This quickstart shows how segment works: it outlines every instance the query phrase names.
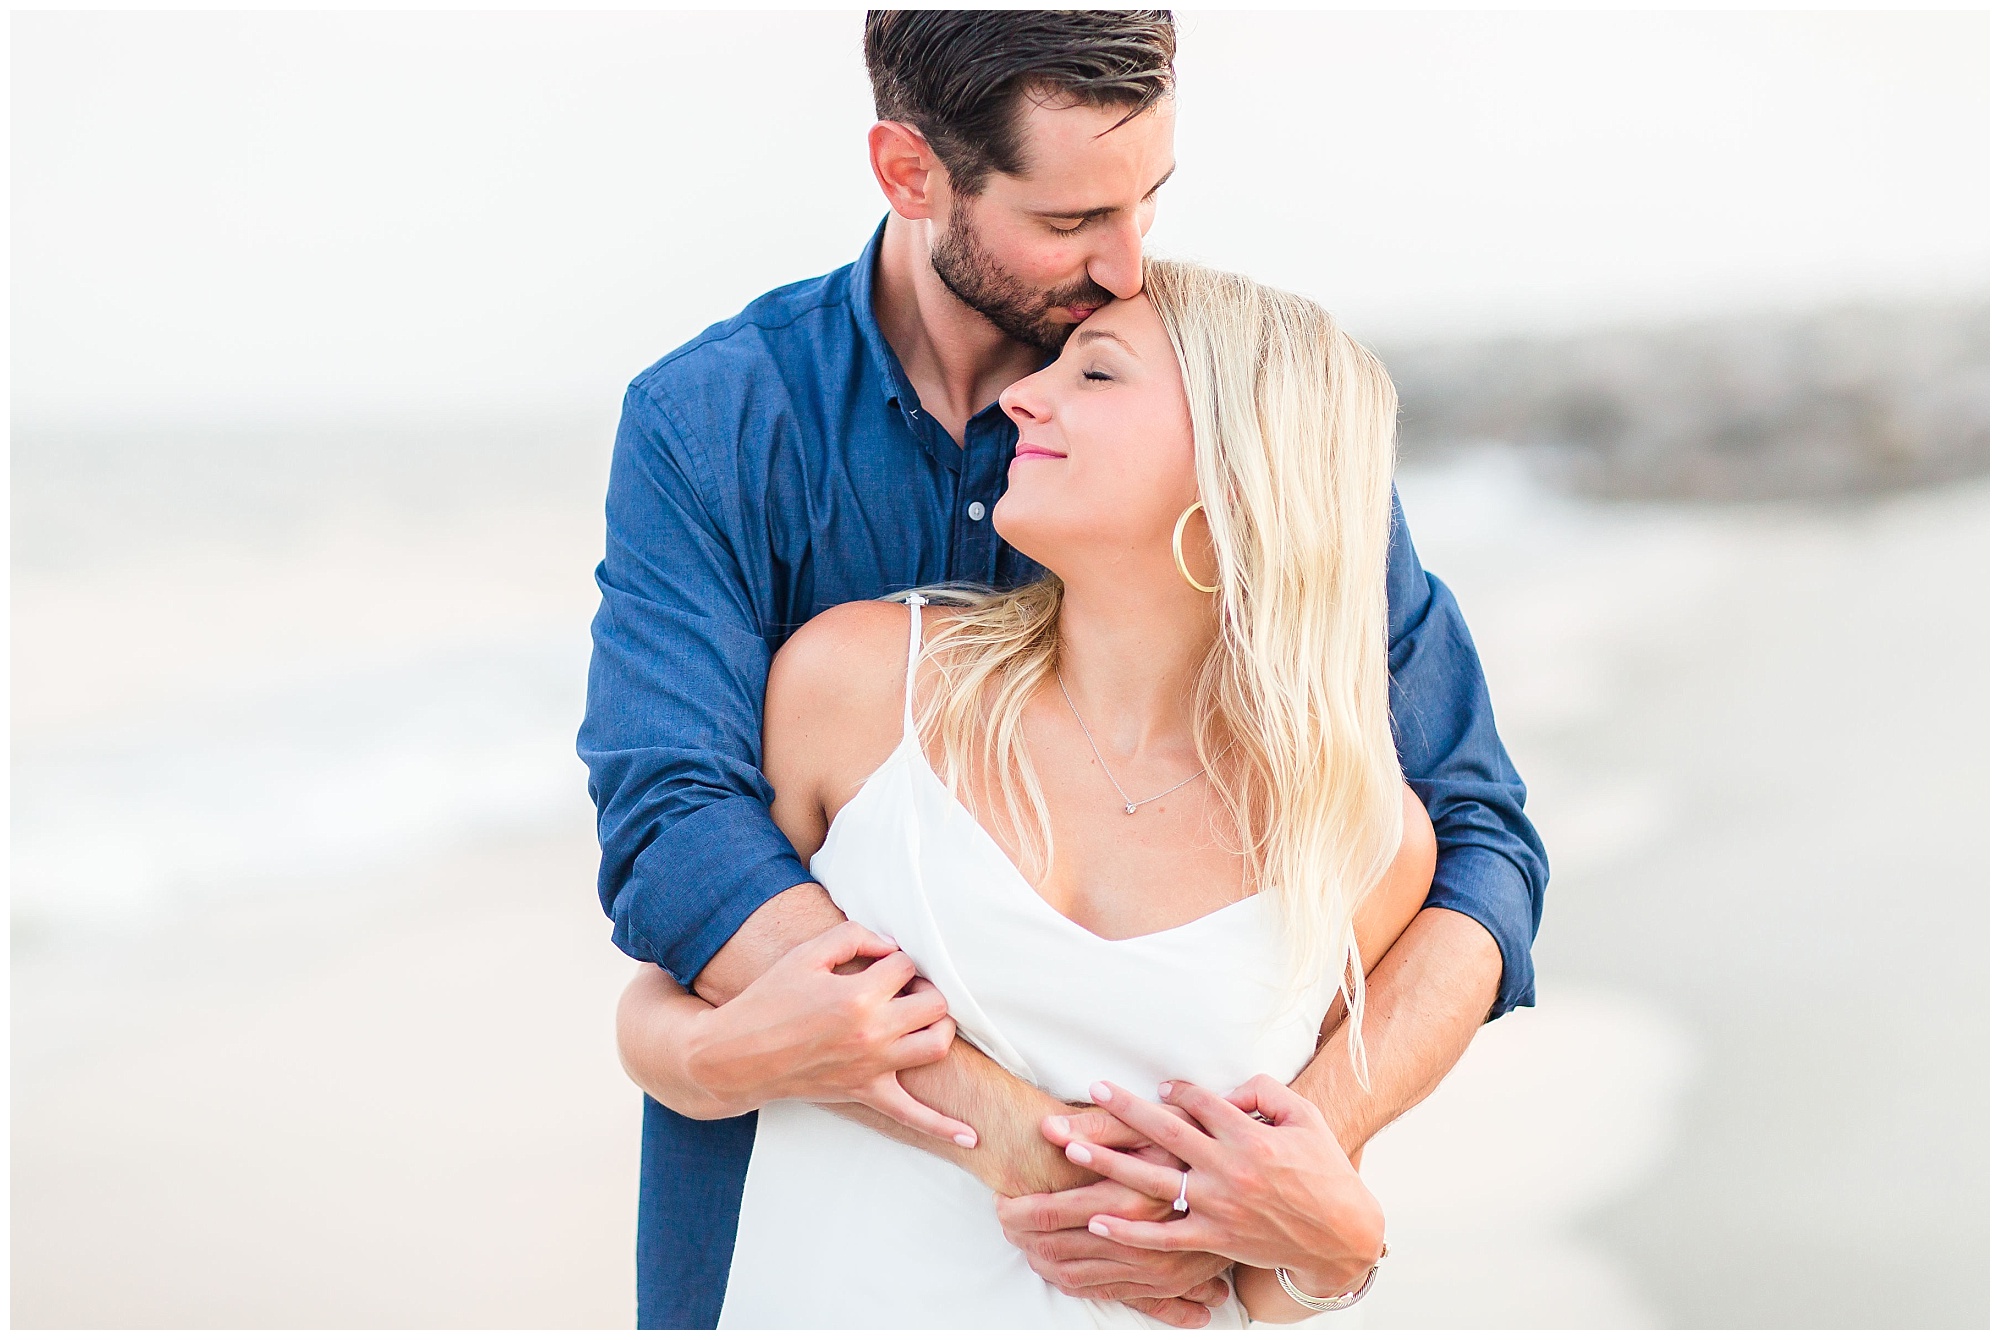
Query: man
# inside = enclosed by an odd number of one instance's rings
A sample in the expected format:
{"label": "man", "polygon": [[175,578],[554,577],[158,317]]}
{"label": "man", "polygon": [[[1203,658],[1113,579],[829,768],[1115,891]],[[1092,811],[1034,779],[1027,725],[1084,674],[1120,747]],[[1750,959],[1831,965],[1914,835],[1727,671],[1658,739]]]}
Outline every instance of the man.
{"label": "man", "polygon": [[[650,1093],[704,1094],[689,1110],[745,1115],[695,1122],[647,1099],[638,1233],[641,1326],[712,1327],[720,1308],[758,1103],[780,1095],[851,1104],[858,1119],[950,1158],[1008,1196],[1002,1222],[1042,1274],[1070,1292],[1121,1300],[1175,1325],[1198,1325],[1219,1293],[1217,1259],[1121,1248],[1083,1230],[1089,1215],[1132,1193],[1080,1177],[1036,1123],[1068,1117],[1076,1133],[1115,1142],[1119,1128],[1103,1113],[1082,1114],[1014,1079],[962,1041],[913,1065],[906,1031],[846,1024],[885,1017],[902,979],[839,971],[863,946],[768,817],[771,793],[758,769],[762,696],[770,657],[788,634],[824,608],[918,584],[957,580],[1011,586],[1038,574],[987,525],[1015,440],[996,394],[1040,366],[1093,308],[1140,291],[1142,240],[1173,162],[1172,17],[1162,11],[871,11],[864,40],[879,121],[869,132],[870,161],[892,212],[853,266],[767,295],[646,371],[629,388],[613,461],[588,712],[579,740],[600,814],[600,892],[624,951],[664,970],[637,981],[621,1017],[629,1065]],[[1430,902],[1369,980],[1372,1092],[1358,1090],[1337,1033],[1293,1087],[1324,1110],[1350,1152],[1431,1090],[1485,1019],[1532,1000],[1531,945],[1547,871],[1540,843],[1522,811],[1525,792],[1495,733],[1477,658],[1451,595],[1421,570],[1398,511],[1390,561],[1392,703],[1405,771],[1438,832],[1438,866]],[[647,1000],[680,984],[715,1004],[741,999],[703,1044],[699,1074],[653,1030]],[[813,990],[790,998],[754,986],[784,954],[818,955]]]}

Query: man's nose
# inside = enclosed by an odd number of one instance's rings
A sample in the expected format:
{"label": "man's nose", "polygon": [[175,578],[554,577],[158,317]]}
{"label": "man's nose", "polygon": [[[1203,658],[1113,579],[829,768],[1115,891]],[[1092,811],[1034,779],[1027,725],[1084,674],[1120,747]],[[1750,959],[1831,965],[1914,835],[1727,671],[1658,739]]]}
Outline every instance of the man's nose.
{"label": "man's nose", "polygon": [[1088,272],[1092,281],[1119,299],[1128,299],[1140,294],[1143,277],[1143,235],[1136,218],[1126,218],[1113,230],[1109,230],[1105,245],[1089,263]]}

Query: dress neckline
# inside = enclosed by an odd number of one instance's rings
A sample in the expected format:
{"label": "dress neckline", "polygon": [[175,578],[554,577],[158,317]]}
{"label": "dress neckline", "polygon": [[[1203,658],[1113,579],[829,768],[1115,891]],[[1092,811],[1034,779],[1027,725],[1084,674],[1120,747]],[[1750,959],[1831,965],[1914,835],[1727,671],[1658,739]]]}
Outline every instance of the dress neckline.
{"label": "dress neckline", "polygon": [[[845,818],[877,790],[877,783],[901,761],[916,778],[915,785],[928,784],[960,821],[976,834],[975,843],[999,869],[1003,879],[1048,917],[1093,942],[1105,946],[1136,945],[1174,935],[1205,924],[1245,906],[1257,905],[1266,900],[1267,890],[1249,894],[1191,920],[1140,935],[1113,938],[1099,934],[1056,909],[1039,893],[998,841],[938,775],[913,732],[906,732],[894,751],[866,778],[859,789],[832,817],[820,851],[834,842]],[[903,822],[919,823],[919,815],[913,812],[901,816]]]}

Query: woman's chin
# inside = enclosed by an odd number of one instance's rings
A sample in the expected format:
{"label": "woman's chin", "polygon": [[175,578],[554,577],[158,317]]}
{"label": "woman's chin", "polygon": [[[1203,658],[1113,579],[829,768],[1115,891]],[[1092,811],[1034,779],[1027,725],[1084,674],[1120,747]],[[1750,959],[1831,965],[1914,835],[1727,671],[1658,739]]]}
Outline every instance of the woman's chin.
{"label": "woman's chin", "polygon": [[1011,531],[996,526],[996,531],[1008,545],[1040,566],[1049,575],[1066,580],[1064,574],[1088,568],[1093,560],[1089,556],[1095,551],[1088,538],[1080,540],[1074,533],[1065,533],[1057,527],[1024,527]]}
{"label": "woman's chin", "polygon": [[1001,540],[1020,553],[1046,568],[1055,547],[1049,543],[1048,528],[1034,524],[1034,518],[1019,515],[1024,510],[1018,504],[1010,508],[1006,502],[1011,492],[997,503],[991,513],[991,519],[996,533]]}

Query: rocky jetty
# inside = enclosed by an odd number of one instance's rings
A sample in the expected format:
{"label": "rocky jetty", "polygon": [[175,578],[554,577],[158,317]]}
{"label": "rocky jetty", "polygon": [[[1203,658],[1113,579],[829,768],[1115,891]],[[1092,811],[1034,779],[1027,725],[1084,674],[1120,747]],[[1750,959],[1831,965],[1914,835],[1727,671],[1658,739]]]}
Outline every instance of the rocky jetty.
{"label": "rocky jetty", "polygon": [[1418,460],[1477,445],[1505,444],[1528,451],[1567,487],[1592,496],[1723,499],[1826,498],[1869,494],[1987,474],[1989,457],[1989,306],[1980,301],[1847,307],[1812,313],[1702,320],[1668,327],[1382,349],[1402,396],[1402,448],[1406,459]]}

